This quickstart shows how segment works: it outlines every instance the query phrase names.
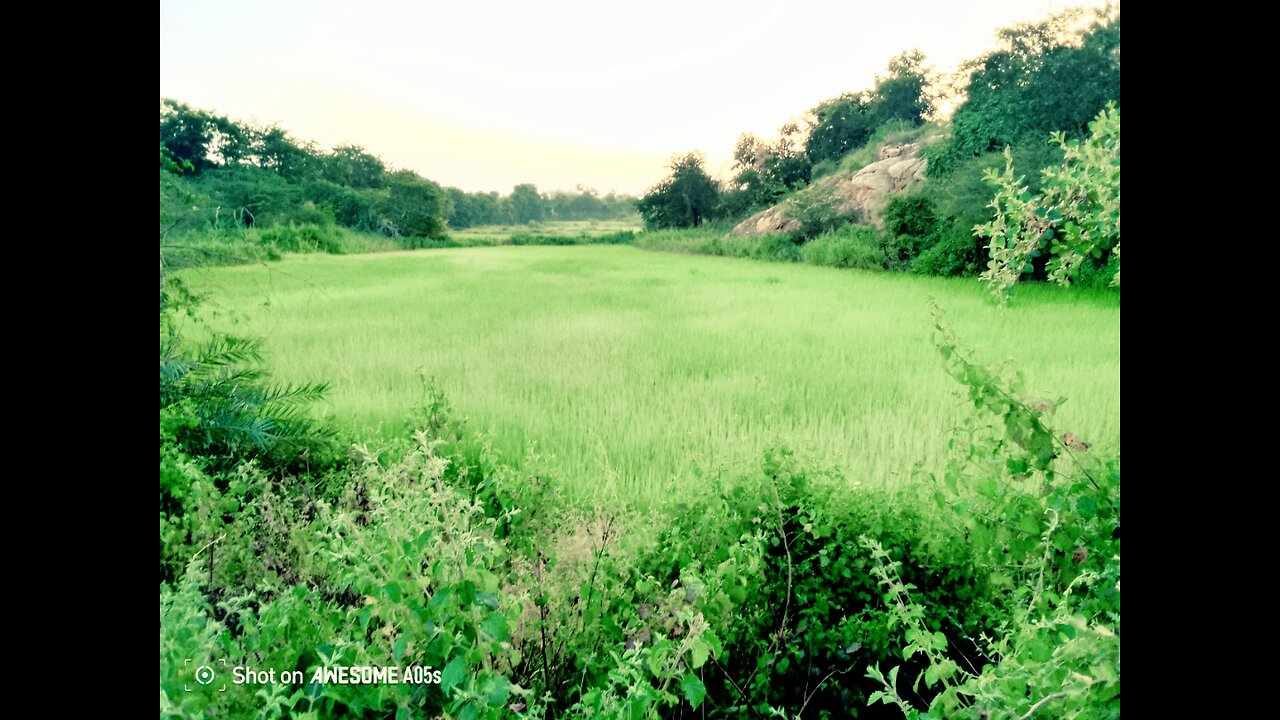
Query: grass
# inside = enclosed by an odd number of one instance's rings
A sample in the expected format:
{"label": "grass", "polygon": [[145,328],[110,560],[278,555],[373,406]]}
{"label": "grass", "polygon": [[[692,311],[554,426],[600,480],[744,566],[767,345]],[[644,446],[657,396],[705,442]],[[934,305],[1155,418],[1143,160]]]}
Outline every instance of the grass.
{"label": "grass", "polygon": [[1119,303],[1117,295],[1041,286],[1020,287],[1013,308],[994,308],[984,285],[970,281],[648,252],[617,246],[469,248],[352,256],[298,255],[272,267],[244,266],[191,271],[188,279],[224,311],[211,321],[223,330],[265,337],[271,370],[281,381],[329,381],[333,388],[320,411],[359,435],[400,435],[413,407],[422,401],[419,367],[434,378],[475,430],[491,431],[495,449],[517,460],[533,445],[569,494],[583,500],[607,482],[640,505],[698,493],[695,471],[759,461],[764,450],[781,444],[843,470],[851,481],[877,485],[904,482],[917,462],[934,469],[944,456],[949,429],[968,411],[932,344],[927,297],[936,297],[962,341],[988,360],[1012,359],[1036,392],[1070,399],[1059,412],[1058,425],[1105,449],[1119,447]]}
{"label": "grass", "polygon": [[[476,246],[510,245],[513,238],[526,237],[573,239],[586,239],[621,233],[638,231],[643,227],[638,216],[630,219],[616,220],[553,221],[511,225],[489,225],[449,231],[450,239],[463,247]],[[546,244],[533,242],[528,244]]]}

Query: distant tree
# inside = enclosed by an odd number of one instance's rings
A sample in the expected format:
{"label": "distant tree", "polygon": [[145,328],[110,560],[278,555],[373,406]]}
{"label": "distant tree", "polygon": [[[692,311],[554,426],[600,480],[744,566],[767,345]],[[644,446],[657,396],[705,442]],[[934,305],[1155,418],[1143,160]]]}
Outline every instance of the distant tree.
{"label": "distant tree", "polygon": [[320,162],[319,154],[313,144],[302,144],[295,140],[284,130],[276,125],[250,132],[252,152],[259,167],[270,170],[291,181],[300,181],[316,170]]}
{"label": "distant tree", "polygon": [[[446,219],[452,211],[451,202],[447,194],[439,185],[408,170],[401,170],[386,175],[386,195],[377,209],[383,219],[390,223],[388,230],[407,238],[444,238],[447,233]],[[408,246],[413,247],[416,243],[408,242]]]}
{"label": "distant tree", "polygon": [[545,215],[544,201],[534,184],[526,184],[515,185],[510,198],[515,215],[515,222],[524,224],[533,221],[541,221]]}
{"label": "distant tree", "polygon": [[207,169],[200,177],[200,186],[215,201],[214,220],[217,224],[230,224],[247,227],[252,226],[267,226],[280,222],[285,222],[302,201],[300,188],[270,170],[247,164],[236,166]]}
{"label": "distant tree", "polygon": [[926,80],[925,57],[918,49],[900,54],[889,62],[889,75],[878,78],[870,104],[870,114],[873,125],[877,127],[891,120],[903,120],[918,125],[931,110],[930,100],[925,93]]}
{"label": "distant tree", "polygon": [[737,171],[732,183],[732,188],[725,198],[725,209],[729,215],[738,215],[772,205],[785,194],[808,184],[812,175],[812,164],[802,148],[802,131],[796,123],[789,123],[781,127],[779,140],[774,144],[766,143],[751,133],[742,134],[734,151],[734,166]]}
{"label": "distant tree", "polygon": [[672,175],[653,187],[638,201],[637,205],[646,227],[651,229],[685,227],[696,227],[718,215],[720,201],[720,188],[704,169],[704,158],[698,153],[692,152],[672,158],[670,166]]}
{"label": "distant tree", "polygon": [[805,151],[812,164],[827,160],[837,161],[849,152],[865,145],[877,128],[887,122],[897,120],[920,124],[931,109],[931,103],[925,92],[926,75],[924,54],[916,50],[901,54],[890,62],[888,75],[877,78],[875,89],[858,93],[846,93],[821,103],[810,112],[813,117]]}
{"label": "distant tree", "polygon": [[825,160],[838,160],[849,152],[864,145],[876,127],[870,112],[868,99],[860,95],[845,93],[838,97],[824,101],[811,111],[814,118],[806,146],[806,153],[811,162],[816,164]]}
{"label": "distant tree", "polygon": [[194,174],[198,174],[210,168],[239,164],[250,154],[250,141],[244,128],[225,117],[194,108],[174,100],[162,99],[160,106],[160,142],[174,162]]}
{"label": "distant tree", "polygon": [[360,145],[337,145],[331,152],[321,158],[321,172],[324,178],[333,183],[359,189],[376,189],[382,187],[387,168],[381,158],[367,152]]}

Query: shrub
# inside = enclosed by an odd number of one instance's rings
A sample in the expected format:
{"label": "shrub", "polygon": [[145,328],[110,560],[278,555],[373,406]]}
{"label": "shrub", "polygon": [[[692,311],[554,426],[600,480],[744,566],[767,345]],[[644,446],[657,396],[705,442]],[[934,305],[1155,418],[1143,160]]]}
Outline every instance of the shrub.
{"label": "shrub", "polygon": [[1040,708],[1057,717],[1120,717],[1120,481],[1119,458],[1090,452],[1089,445],[1072,433],[1058,433],[1049,425],[1053,411],[1062,403],[1026,395],[1020,374],[979,365],[961,349],[935,306],[936,343],[952,375],[965,386],[978,415],[967,422],[946,470],[929,491],[941,512],[936,519],[962,529],[976,566],[992,572],[986,590],[1008,613],[995,632],[982,635],[983,653],[990,661],[960,664],[946,653],[955,641],[930,626],[946,608],[917,600],[921,588],[900,574],[904,566],[871,537],[860,540],[875,560],[874,570],[891,613],[890,627],[903,628],[905,660],[922,659],[926,669],[914,686],[932,696],[927,700],[902,697],[897,686],[897,667],[886,676],[873,664],[866,675],[883,686],[871,699],[897,706],[908,719],[929,716],[1030,717]]}
{"label": "shrub", "polygon": [[879,232],[868,226],[850,225],[824,234],[800,247],[801,259],[810,264],[843,268],[870,269],[883,269],[886,259],[883,238]]}
{"label": "shrub", "polygon": [[932,231],[922,242],[920,253],[911,263],[911,270],[917,274],[944,276],[973,276],[986,264],[986,250],[981,238],[975,236],[970,228],[957,221],[944,221],[935,225]]}
{"label": "shrub", "polygon": [[1033,261],[1047,252],[1050,256],[1044,266],[1049,279],[1068,286],[1083,263],[1115,257],[1117,261],[1113,284],[1119,286],[1120,206],[1120,111],[1111,103],[1089,125],[1092,134],[1083,141],[1067,140],[1065,133],[1055,132],[1051,140],[1063,150],[1064,160],[1060,166],[1042,170],[1042,190],[1033,194],[1020,176],[1015,179],[1013,155],[1006,148],[1004,173],[989,170],[984,177],[997,189],[991,205],[996,211],[992,220],[975,228],[975,232],[990,238],[988,270],[981,277],[1002,301],[1021,276],[1034,268]]}
{"label": "shrub", "polygon": [[824,233],[849,223],[850,219],[838,213],[839,201],[835,194],[834,185],[815,185],[792,196],[785,210],[786,216],[799,222],[801,227],[791,232],[795,244],[802,244]]}
{"label": "shrub", "polygon": [[344,235],[341,230],[332,225],[301,224],[291,223],[286,226],[276,226],[256,231],[256,240],[284,252],[302,253],[313,252],[321,252],[333,254],[342,254],[345,249]]}

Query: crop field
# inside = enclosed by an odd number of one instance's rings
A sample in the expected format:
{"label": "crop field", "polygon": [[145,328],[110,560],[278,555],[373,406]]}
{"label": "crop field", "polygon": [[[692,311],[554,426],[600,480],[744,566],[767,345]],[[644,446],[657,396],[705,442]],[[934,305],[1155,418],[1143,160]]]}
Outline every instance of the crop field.
{"label": "crop field", "polygon": [[350,256],[291,256],[279,264],[191,270],[187,281],[207,294],[212,327],[263,338],[272,377],[288,382],[330,382],[328,397],[316,410],[361,436],[404,436],[404,419],[424,400],[422,373],[434,379],[472,429],[490,433],[493,446],[516,462],[532,447],[570,495],[583,500],[606,485],[640,506],[697,492],[698,472],[759,461],[765,449],[783,445],[818,463],[841,469],[851,482],[875,485],[905,482],[918,462],[932,470],[944,455],[947,432],[965,413],[965,402],[934,347],[928,297],[936,298],[962,343],[988,362],[1010,361],[1026,375],[1028,388],[1046,397],[1068,397],[1055,422],[1101,448],[1119,450],[1120,315],[1118,295],[1042,286],[1023,286],[1011,307],[999,309],[977,282],[640,251],[628,246],[466,248]]}
{"label": "crop field", "polygon": [[486,225],[460,229],[450,229],[449,238],[462,246],[520,244],[511,240],[522,238],[595,238],[618,233],[639,231],[643,228],[639,216],[628,219],[611,220],[553,221],[506,225]]}

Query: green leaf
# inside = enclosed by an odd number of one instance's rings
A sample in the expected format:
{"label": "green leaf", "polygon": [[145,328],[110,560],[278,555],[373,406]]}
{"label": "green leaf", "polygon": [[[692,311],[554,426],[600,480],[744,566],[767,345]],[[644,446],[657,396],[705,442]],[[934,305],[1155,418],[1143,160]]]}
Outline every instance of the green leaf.
{"label": "green leaf", "polygon": [[692,674],[686,674],[681,683],[681,689],[685,698],[694,709],[698,708],[706,694],[706,689],[702,681]]}
{"label": "green leaf", "polygon": [[701,639],[697,639],[692,642],[690,648],[692,659],[692,666],[694,670],[700,668],[706,663],[709,653],[709,649],[706,643]]}
{"label": "green leaf", "polygon": [[399,602],[402,596],[401,589],[398,583],[392,582],[386,584],[383,589],[387,597],[393,602]]}
{"label": "green leaf", "polygon": [[468,667],[466,661],[461,657],[457,657],[444,668],[441,674],[440,685],[442,691],[447,692],[464,680],[467,674]]}
{"label": "green leaf", "polygon": [[1097,504],[1094,498],[1086,495],[1078,498],[1076,504],[1078,510],[1083,518],[1087,519],[1091,519],[1097,515]]}
{"label": "green leaf", "polygon": [[504,642],[508,640],[509,636],[507,624],[505,617],[499,613],[493,613],[486,618],[481,624],[481,630],[496,642]]}
{"label": "green leaf", "polygon": [[491,678],[485,683],[486,695],[486,699],[489,705],[495,707],[499,707],[505,704],[510,695],[510,685],[509,680],[504,676],[498,675]]}

